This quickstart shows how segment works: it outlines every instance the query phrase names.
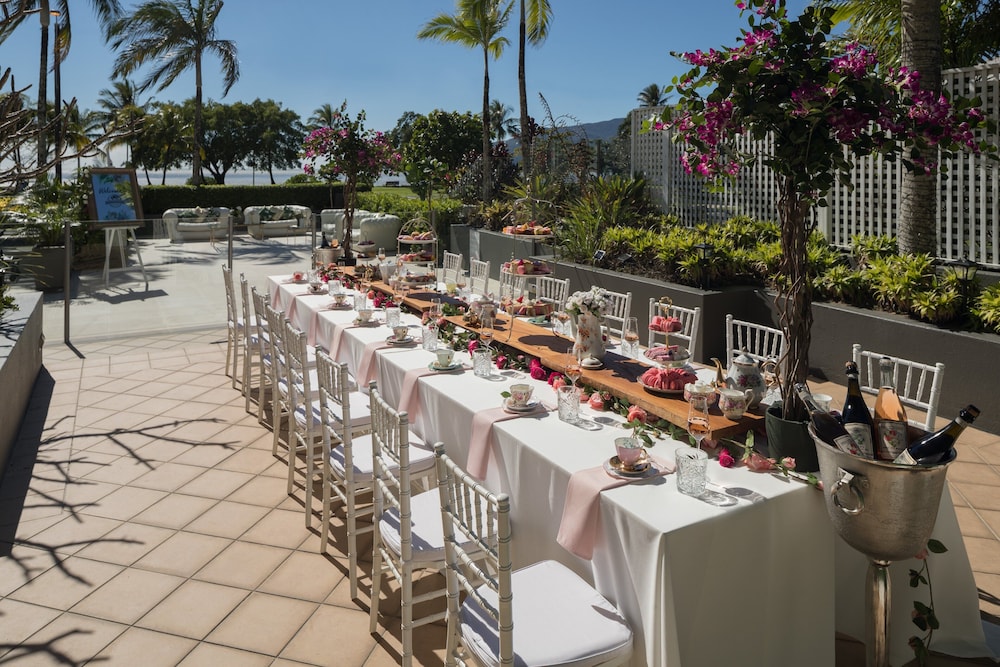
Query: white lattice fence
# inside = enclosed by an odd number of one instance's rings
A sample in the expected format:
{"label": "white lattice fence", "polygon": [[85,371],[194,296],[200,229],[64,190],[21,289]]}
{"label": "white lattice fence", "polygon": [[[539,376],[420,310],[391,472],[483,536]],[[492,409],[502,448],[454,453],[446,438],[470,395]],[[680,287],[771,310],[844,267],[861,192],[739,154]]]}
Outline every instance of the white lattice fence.
{"label": "white lattice fence", "polygon": [[[639,135],[639,124],[653,110],[645,109],[633,112],[633,172],[644,172],[651,188],[662,194],[661,205],[689,225],[701,222],[720,222],[736,214],[772,220],[777,218],[778,191],[774,175],[759,163],[741,172],[735,183],[727,184],[722,192],[710,193],[700,178],[686,174],[679,163],[680,147],[672,143],[668,132]],[[993,160],[970,154],[963,154],[947,163],[947,176],[938,176],[939,200],[938,257],[950,260],[966,256],[985,266],[1000,268],[1000,171]],[[903,166],[874,156],[857,160],[851,178],[852,188],[837,186],[828,194],[828,207],[814,212],[820,228],[834,246],[848,247],[855,235],[895,235]],[[943,88],[951,95],[980,96],[985,115],[1000,122],[1000,62],[974,67],[948,70],[943,73]],[[751,150],[755,144],[745,137],[736,137],[740,150]],[[995,145],[999,138],[995,135],[989,138]],[[655,141],[644,142],[647,137],[656,137]]]}

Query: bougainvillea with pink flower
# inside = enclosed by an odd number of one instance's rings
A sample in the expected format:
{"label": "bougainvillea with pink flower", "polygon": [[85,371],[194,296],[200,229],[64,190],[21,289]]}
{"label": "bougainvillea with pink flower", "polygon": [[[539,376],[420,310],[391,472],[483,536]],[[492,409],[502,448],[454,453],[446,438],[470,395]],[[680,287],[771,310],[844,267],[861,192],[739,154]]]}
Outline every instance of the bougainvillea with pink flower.
{"label": "bougainvillea with pink flower", "polygon": [[[779,192],[778,215],[781,225],[781,260],[779,266],[779,320],[786,339],[786,353],[781,365],[785,419],[804,419],[804,409],[792,388],[807,377],[812,318],[812,291],[805,246],[814,225],[808,214],[811,207],[822,203],[836,181],[849,186],[853,158],[876,154],[899,159],[910,170],[929,173],[940,168],[942,159],[961,151],[996,153],[979,130],[991,126],[979,110],[979,100],[953,99],[921,89],[918,72],[880,67],[874,54],[864,46],[831,39],[833,7],[808,5],[796,20],[787,16],[785,0],[740,0],[736,4],[748,24],[735,46],[673,54],[693,66],[667,89],[679,94],[679,104],[643,124],[646,129],[672,129],[674,141],[683,144],[681,162],[686,170],[716,183],[736,175],[742,166],[759,161],[775,173]],[[743,152],[732,139],[743,134],[757,141],[753,152]]]}
{"label": "bougainvillea with pink flower", "polygon": [[330,126],[318,128],[307,135],[303,145],[304,171],[308,174],[318,175],[331,183],[344,179],[344,237],[342,241],[346,259],[351,257],[351,244],[357,185],[361,182],[371,182],[383,173],[398,171],[402,162],[401,156],[383,133],[364,128],[365,110],[360,111],[353,120],[347,113],[347,100],[332,115]]}

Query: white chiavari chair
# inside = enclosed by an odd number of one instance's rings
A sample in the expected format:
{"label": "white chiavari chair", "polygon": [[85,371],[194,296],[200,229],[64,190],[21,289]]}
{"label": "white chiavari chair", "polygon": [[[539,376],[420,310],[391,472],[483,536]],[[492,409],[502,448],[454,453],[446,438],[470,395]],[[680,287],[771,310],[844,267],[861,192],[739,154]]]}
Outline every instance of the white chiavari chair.
{"label": "white chiavari chair", "polygon": [[608,308],[604,318],[609,333],[621,339],[625,321],[630,316],[632,300],[632,292],[622,293],[605,290],[606,297],[608,300]]}
{"label": "white chiavari chair", "polygon": [[450,282],[457,282],[459,272],[462,270],[464,258],[462,254],[444,251],[442,265],[442,281],[448,283],[450,278]]}
{"label": "white chiavari chair", "polygon": [[[652,322],[654,317],[675,318],[680,322],[681,330],[669,333],[669,340],[682,340],[689,351],[691,361],[696,359],[696,348],[699,330],[701,307],[689,308],[683,307],[649,298],[649,321]],[[648,337],[648,348],[658,344],[665,344],[668,339],[667,333],[650,329]]]}
{"label": "white chiavari chair", "polygon": [[941,361],[931,365],[913,361],[869,350],[864,350],[860,344],[855,343],[852,347],[853,359],[859,368],[859,381],[862,391],[877,396],[881,382],[879,361],[884,357],[889,357],[893,363],[893,377],[894,387],[902,403],[908,408],[915,408],[925,413],[924,420],[914,418],[908,413],[908,422],[912,425],[928,431],[934,431],[945,367]]}
{"label": "white chiavari chair", "polygon": [[259,387],[257,395],[257,411],[258,423],[264,424],[264,407],[273,390],[271,366],[273,359],[266,309],[267,305],[267,298],[265,294],[258,293],[255,286],[251,286],[251,296],[254,309],[254,323],[256,331],[256,338],[259,347],[258,360]]}
{"label": "white chiavari chair", "polygon": [[447,626],[446,665],[464,664],[471,655],[476,665],[621,665],[627,663],[633,652],[633,634],[626,620],[610,602],[572,571],[555,561],[544,561],[513,571],[511,553],[510,501],[506,494],[495,495],[466,474],[445,453],[443,443],[435,444],[441,515],[446,554]]}
{"label": "white chiavari chair", "polygon": [[499,298],[507,296],[514,299],[527,295],[527,280],[524,275],[512,274],[508,272],[501,271],[499,282]]}
{"label": "white chiavari chair", "polygon": [[240,316],[239,317],[231,269],[226,265],[222,265],[226,298],[227,320],[227,341],[226,374],[232,377],[232,387],[236,389],[237,383],[240,353],[244,346],[245,324]]}
{"label": "white chiavari chair", "polygon": [[286,380],[284,387],[279,379],[278,391],[287,397],[289,416],[288,440],[289,444],[287,490],[289,494],[293,493],[297,459],[301,455],[303,462],[303,477],[305,521],[307,527],[311,526],[313,487],[317,468],[323,469],[317,463],[317,457],[322,451],[321,415],[316,390],[318,384],[317,369],[307,366],[308,354],[307,334],[285,320],[285,358]]}
{"label": "white chiavari chair", "polygon": [[473,294],[484,295],[489,295],[490,265],[490,261],[484,261],[471,259],[470,264],[469,287]]}
{"label": "white chiavari chair", "polygon": [[780,364],[785,350],[785,340],[783,332],[779,329],[746,321],[735,319],[731,314],[727,314],[726,319],[727,354],[725,363],[727,367],[734,357],[739,356],[744,349],[750,357],[759,363],[771,359],[776,359]]}
{"label": "white chiavari chair", "polygon": [[[431,614],[415,620],[412,613],[415,604],[444,596],[444,589],[436,589],[415,596],[413,592],[413,576],[416,569],[440,570],[444,565],[444,548],[438,494],[432,489],[412,496],[415,453],[421,449],[432,454],[422,441],[409,433],[407,415],[396,411],[386,403],[373,382],[369,392],[372,415],[372,444],[374,519],[372,586],[370,613],[370,632],[375,633],[377,626],[382,578],[385,573],[391,574],[400,586],[402,649],[401,666],[411,667],[413,654],[412,638],[413,628],[445,618],[444,612]],[[429,472],[433,474],[433,456],[431,454]]]}
{"label": "white chiavari chair", "polygon": [[563,308],[569,296],[569,287],[570,283],[569,279],[561,279],[550,276],[539,276],[536,281],[536,299],[545,303],[551,304],[554,308],[558,310]]}

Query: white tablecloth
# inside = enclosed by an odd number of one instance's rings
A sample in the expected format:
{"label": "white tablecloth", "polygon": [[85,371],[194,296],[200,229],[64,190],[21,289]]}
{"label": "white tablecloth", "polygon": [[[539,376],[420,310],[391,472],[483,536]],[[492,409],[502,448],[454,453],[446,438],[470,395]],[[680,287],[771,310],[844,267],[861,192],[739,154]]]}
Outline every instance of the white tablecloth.
{"label": "white tablecloth", "polygon": [[[602,493],[599,538],[592,561],[581,560],[556,543],[569,476],[576,470],[601,465],[613,452],[612,440],[625,432],[610,424],[594,432],[560,422],[554,412],[496,423],[486,485],[511,494],[515,567],[550,558],[573,568],[619,606],[637,634],[633,665],[833,665],[835,630],[863,639],[866,560],[833,534],[821,493],[798,482],[709,463],[710,482],[751,488],[767,498],[766,502],[719,508],[678,493],[674,475],[622,486]],[[979,619],[977,593],[949,494],[944,495],[935,533],[950,552],[931,556],[937,613],[942,625],[934,636],[933,649],[963,656],[989,655]],[[465,464],[474,413],[500,405],[500,393],[516,378],[510,372],[492,381],[474,377],[471,371],[423,376],[417,380],[419,408],[411,419],[411,429],[430,442],[441,440],[458,463]],[[330,297],[294,298],[305,286],[286,284],[282,275],[271,279],[272,298],[300,328],[315,332],[315,343],[328,348],[339,327],[353,320],[353,311],[323,310]],[[927,588],[910,589],[907,573],[918,561],[893,564],[892,663],[901,664],[913,658],[906,639],[917,631],[909,619],[913,599],[927,600]],[[406,370],[426,367],[434,356],[418,347],[379,350],[377,356],[379,386],[389,402],[396,405]],[[386,338],[390,330],[384,326],[344,330],[337,355],[354,373],[368,343]],[[554,405],[555,398],[550,386],[521,376],[516,379],[534,383],[536,397]],[[653,451],[669,458],[682,442],[658,440]],[[455,360],[469,363],[468,354],[458,353]],[[417,318],[404,315],[404,320],[416,328]],[[584,417],[598,416],[584,408]]]}

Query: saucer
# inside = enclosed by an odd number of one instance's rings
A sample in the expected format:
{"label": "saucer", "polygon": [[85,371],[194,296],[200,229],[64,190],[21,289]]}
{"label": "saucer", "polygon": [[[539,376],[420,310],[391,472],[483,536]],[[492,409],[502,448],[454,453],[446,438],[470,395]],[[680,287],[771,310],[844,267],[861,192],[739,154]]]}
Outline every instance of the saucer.
{"label": "saucer", "polygon": [[328,309],[333,310],[344,310],[353,309],[353,305],[346,302],[339,304],[335,302],[337,301],[333,301],[329,304]]}
{"label": "saucer", "polygon": [[580,362],[580,364],[583,368],[590,369],[598,369],[603,367],[603,363],[599,360],[592,357],[588,357]]}
{"label": "saucer", "polygon": [[511,404],[510,399],[509,398],[504,400],[503,409],[507,412],[521,414],[530,413],[536,411],[540,404],[539,400],[532,400],[523,406],[517,407]]}
{"label": "saucer", "polygon": [[402,339],[397,339],[393,336],[389,336],[385,341],[390,345],[395,345],[399,346],[408,345],[414,343],[414,338],[408,335]]}
{"label": "saucer", "polygon": [[328,293],[325,285],[314,288],[311,284],[308,289],[308,293],[312,295],[316,295]]}
{"label": "saucer", "polygon": [[604,462],[604,468],[607,473],[614,477],[627,478],[639,478],[651,475],[657,471],[648,458],[633,468],[626,467],[616,454]]}
{"label": "saucer", "polygon": [[428,365],[428,369],[435,372],[449,372],[457,370],[463,368],[463,364],[459,362],[455,362],[448,366],[443,367],[438,365],[435,360]]}
{"label": "saucer", "polygon": [[382,324],[378,320],[370,319],[364,322],[357,318],[353,320],[353,326],[364,327],[370,327],[379,326]]}

